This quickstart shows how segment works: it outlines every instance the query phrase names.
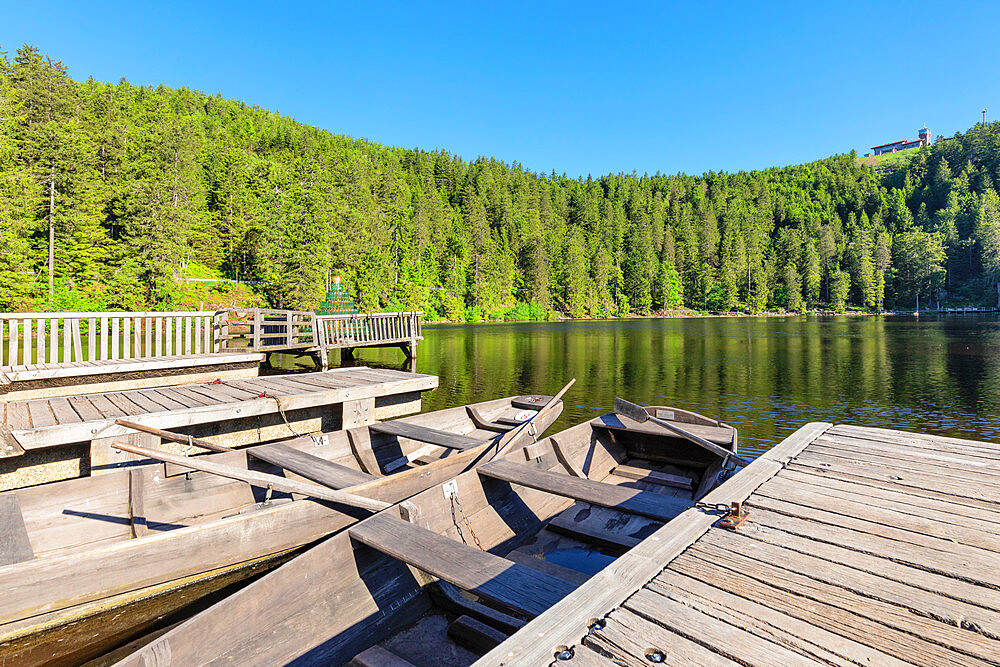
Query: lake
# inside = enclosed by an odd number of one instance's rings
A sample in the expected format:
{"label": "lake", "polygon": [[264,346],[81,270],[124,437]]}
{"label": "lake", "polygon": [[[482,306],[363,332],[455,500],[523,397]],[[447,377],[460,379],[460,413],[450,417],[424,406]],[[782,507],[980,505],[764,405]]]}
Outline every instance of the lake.
{"label": "lake", "polygon": [[[1000,441],[1000,318],[993,316],[807,316],[783,318],[688,318],[495,324],[424,325],[425,340],[418,347],[417,371],[439,375],[440,387],[423,398],[426,411],[514,394],[557,392],[572,376],[578,381],[565,397],[566,409],[549,433],[608,412],[616,395],[645,405],[664,404],[691,409],[739,428],[742,451],[755,457],[808,421],[826,421],[918,431],[977,439]],[[358,350],[358,364],[397,366],[403,361],[399,350]]]}

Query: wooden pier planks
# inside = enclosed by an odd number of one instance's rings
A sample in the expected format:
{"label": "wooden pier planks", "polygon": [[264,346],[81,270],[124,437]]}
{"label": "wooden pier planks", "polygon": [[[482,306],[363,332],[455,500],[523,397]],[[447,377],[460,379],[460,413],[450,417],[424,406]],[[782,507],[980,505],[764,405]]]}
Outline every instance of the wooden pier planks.
{"label": "wooden pier planks", "polygon": [[119,418],[130,418],[149,426],[167,429],[342,403],[347,401],[429,390],[437,386],[436,376],[383,369],[350,368],[294,376],[294,380],[279,376],[129,391],[11,402],[4,405],[3,422],[24,449],[29,450],[90,441],[94,435]]}
{"label": "wooden pier planks", "polygon": [[[1000,498],[993,498],[992,488],[1000,484],[1000,445],[863,427],[815,425],[805,427],[706,497],[709,503],[745,500],[751,515],[736,533],[712,526],[720,515],[696,508],[683,513],[483,658],[478,665],[520,665],[551,661],[557,645],[571,645],[575,657],[559,664],[599,665],[610,658],[625,664],[646,664],[648,650],[662,651],[666,663],[878,665],[1000,665],[1000,530]],[[604,628],[587,631],[584,617],[603,619]],[[651,572],[641,584],[636,578]]]}

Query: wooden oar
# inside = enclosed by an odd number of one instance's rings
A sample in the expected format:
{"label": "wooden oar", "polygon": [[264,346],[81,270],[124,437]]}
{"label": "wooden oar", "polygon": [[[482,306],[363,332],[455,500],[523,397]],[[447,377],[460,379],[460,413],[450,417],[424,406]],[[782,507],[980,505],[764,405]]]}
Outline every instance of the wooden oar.
{"label": "wooden oar", "polygon": [[529,433],[529,425],[538,417],[542,414],[552,410],[559,402],[564,394],[572,387],[575,382],[575,378],[572,378],[565,386],[542,407],[536,414],[516,428],[506,433],[497,440],[495,445],[496,449],[494,453],[490,456],[488,460],[492,460],[504,452],[512,443],[520,441],[524,434]]}
{"label": "wooden oar", "polygon": [[159,429],[123,419],[116,419],[116,424],[127,428],[157,436],[164,440],[182,444],[188,444],[213,451],[220,452],[234,451],[231,448],[213,443],[206,440]]}
{"label": "wooden oar", "polygon": [[269,488],[288,493],[298,493],[333,502],[374,512],[388,508],[391,504],[336,490],[321,485],[289,479],[274,475],[252,471],[204,460],[198,457],[189,457],[152,450],[130,444],[115,442],[112,446],[116,449],[196,470],[248,483],[261,488]]}
{"label": "wooden oar", "polygon": [[725,459],[730,458],[742,466],[748,466],[749,462],[731,451],[696,435],[676,425],[648,414],[643,407],[620,398],[615,398],[613,411],[639,423],[650,421],[669,430]]}

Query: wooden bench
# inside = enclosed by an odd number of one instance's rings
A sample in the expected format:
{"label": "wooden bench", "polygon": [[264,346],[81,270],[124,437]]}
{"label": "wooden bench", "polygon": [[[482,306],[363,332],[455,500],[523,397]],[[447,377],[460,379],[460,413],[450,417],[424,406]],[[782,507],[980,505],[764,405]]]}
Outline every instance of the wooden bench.
{"label": "wooden bench", "polygon": [[385,513],[379,513],[348,529],[351,538],[464,590],[531,617],[537,616],[574,590],[576,586],[570,583],[459,542]]}
{"label": "wooden bench", "polygon": [[388,421],[371,425],[370,430],[452,449],[462,450],[481,445],[484,441],[419,425],[404,422]]}
{"label": "wooden bench", "polygon": [[573,477],[506,460],[497,460],[478,467],[477,472],[481,475],[604,507],[661,521],[669,521],[693,505],[691,500],[601,482],[585,478]]}
{"label": "wooden bench", "polygon": [[93,393],[195,382],[222,379],[254,376],[263,355],[249,350],[235,350],[222,347],[219,336],[220,322],[215,311],[179,311],[171,312],[19,313],[0,313],[0,402],[74,394]]}

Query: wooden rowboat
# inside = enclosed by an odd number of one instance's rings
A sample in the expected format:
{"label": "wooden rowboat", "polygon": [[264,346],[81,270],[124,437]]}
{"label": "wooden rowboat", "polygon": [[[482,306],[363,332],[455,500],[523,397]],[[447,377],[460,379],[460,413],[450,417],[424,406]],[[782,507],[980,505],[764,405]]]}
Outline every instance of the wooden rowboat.
{"label": "wooden rowboat", "polygon": [[[189,458],[136,448],[164,462],[0,494],[0,664],[77,664],[182,617],[193,604],[206,604],[248,577],[259,575],[292,557],[307,545],[385,507],[450,478],[474,464],[501,440],[509,445],[531,443],[528,429],[539,434],[559,416],[563,404],[557,400],[541,411],[549,397],[523,396],[484,402],[333,433]],[[192,467],[209,468],[221,474],[193,471]]]}
{"label": "wooden rowboat", "polygon": [[[198,665],[213,662],[247,665],[303,664],[404,665],[464,665],[472,662],[576,588],[590,576],[689,507],[716,484],[724,457],[650,422],[640,423],[612,414],[572,428],[492,460],[351,526],[122,658],[121,665]],[[688,412],[655,406],[646,411],[735,454],[736,429]]]}

